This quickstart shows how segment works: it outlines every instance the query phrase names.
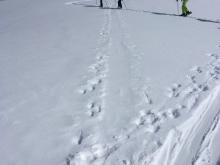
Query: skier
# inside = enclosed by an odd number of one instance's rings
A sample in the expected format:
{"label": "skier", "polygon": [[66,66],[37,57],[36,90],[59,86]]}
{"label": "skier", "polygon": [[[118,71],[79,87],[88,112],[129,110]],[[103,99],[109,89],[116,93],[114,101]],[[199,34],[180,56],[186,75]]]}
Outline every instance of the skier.
{"label": "skier", "polygon": [[122,7],[122,0],[118,0],[118,8],[121,9]]}
{"label": "skier", "polygon": [[103,8],[103,0],[100,0],[100,6],[98,7]]}
{"label": "skier", "polygon": [[[182,12],[181,16],[185,16],[185,17],[193,13],[191,11],[190,12],[186,5],[187,4],[189,0],[181,0],[182,2]],[[179,0],[177,0],[177,1],[178,1]]]}

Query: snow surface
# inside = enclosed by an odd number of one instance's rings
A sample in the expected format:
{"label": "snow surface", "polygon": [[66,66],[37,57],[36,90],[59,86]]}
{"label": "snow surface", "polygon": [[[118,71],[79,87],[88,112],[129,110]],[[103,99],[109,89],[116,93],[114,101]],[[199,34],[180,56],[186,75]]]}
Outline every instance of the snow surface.
{"label": "snow surface", "polygon": [[104,2],[105,9],[98,8],[98,1],[92,0],[40,0],[36,1],[24,0],[0,0],[0,165],[168,165],[219,165],[220,161],[220,101],[220,17],[220,0],[194,0],[189,2],[189,7],[194,14],[186,18],[178,16],[177,4],[175,0],[137,0],[128,0],[124,1],[126,5],[123,10],[115,9],[117,1],[109,0]]}

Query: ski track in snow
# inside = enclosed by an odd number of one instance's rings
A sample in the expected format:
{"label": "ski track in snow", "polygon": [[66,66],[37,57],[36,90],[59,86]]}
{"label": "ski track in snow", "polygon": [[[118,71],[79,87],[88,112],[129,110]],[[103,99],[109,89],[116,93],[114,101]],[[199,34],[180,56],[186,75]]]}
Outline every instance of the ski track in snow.
{"label": "ski track in snow", "polygon": [[[101,37],[101,41],[99,45],[103,46],[98,46],[97,61],[89,67],[89,71],[95,75],[91,79],[87,80],[87,83],[80,88],[79,92],[82,96],[86,96],[90,95],[88,105],[87,103],[88,115],[91,117],[98,117],[102,111],[104,104],[105,88],[104,82],[105,82],[104,78],[106,78],[108,70],[108,55],[103,56],[100,54],[108,54],[108,49],[111,44],[109,43],[110,23],[111,12],[107,11],[106,23],[100,33]],[[133,129],[128,129],[127,133],[113,135],[114,141],[104,145],[100,147],[100,151],[95,152],[103,152],[101,156],[97,156],[93,151],[93,146],[90,146],[77,153],[71,154],[66,158],[66,164],[71,165],[87,163],[94,164],[105,164],[109,156],[116,151],[122,146],[128,142],[130,138],[139,128],[143,124],[141,121],[138,123],[133,121],[131,122],[135,124]],[[141,99],[141,103],[137,103],[137,107],[143,107],[146,105],[152,105],[152,100],[147,92],[146,82],[140,81],[139,70],[138,66],[141,61],[142,54],[137,51],[136,46],[132,41],[128,33],[126,33],[123,24],[123,20],[118,12],[115,18],[119,21],[117,22],[119,26],[122,33],[122,41],[121,41],[124,51],[130,55],[131,68],[130,68],[132,76],[132,82],[134,93]],[[149,124],[148,132],[152,132],[153,133],[157,131],[159,127],[154,125],[157,119],[154,113],[148,112],[147,113],[142,110],[139,110],[141,116],[140,120],[146,120]],[[132,163],[128,160],[122,160],[122,163],[125,164]],[[77,143],[81,145],[82,135],[80,135],[81,138],[78,138]],[[103,104],[97,104],[97,102],[101,103]],[[105,37],[102,37],[104,33]],[[102,100],[99,100],[101,96]]]}
{"label": "ski track in snow", "polygon": [[[86,98],[87,102],[85,106],[86,110],[85,115],[89,118],[86,120],[91,120],[89,127],[96,133],[94,124],[96,124],[102,120],[102,117],[105,106],[106,84],[106,80],[108,72],[108,67],[109,49],[111,45],[110,31],[111,29],[111,15],[110,11],[104,11],[104,23],[99,35],[100,36],[96,50],[96,58],[95,63],[88,67],[88,73],[86,83],[80,87],[78,91],[82,96],[82,97]],[[107,146],[102,144],[93,144],[98,139],[95,139],[90,142],[91,144],[87,144],[86,146],[82,146],[77,152],[75,151],[67,156],[66,161],[66,165],[82,165],[91,163],[95,161],[100,158],[105,159],[113,148]],[[81,145],[83,140],[83,131],[81,131],[80,136],[77,141],[77,145]],[[94,135],[87,135],[87,138],[92,138]]]}
{"label": "ski track in snow", "polygon": [[[162,127],[166,127],[167,123],[171,122],[185,114],[190,113],[197,107],[201,97],[207,94],[208,90],[220,79],[220,64],[219,55],[215,53],[208,54],[210,61],[204,66],[195,66],[191,68],[188,75],[186,75],[187,81],[180,83],[175,83],[168,87],[166,93],[167,99],[160,105],[155,105],[148,91],[149,89],[147,79],[140,74],[141,59],[144,54],[138,50],[138,46],[133,41],[126,29],[125,19],[119,10],[114,13],[110,10],[105,10],[105,21],[100,33],[100,38],[97,49],[96,59],[95,63],[89,66],[89,74],[85,84],[80,87],[79,92],[83,97],[87,98],[86,109],[86,113],[91,119],[94,118],[94,122],[101,121],[105,111],[105,103],[107,76],[109,69],[109,63],[111,43],[111,39],[110,35],[111,31],[112,17],[114,14],[114,23],[117,23],[122,34],[121,45],[121,49],[129,55],[129,59],[130,64],[132,91],[137,98],[135,101],[135,109],[137,116],[129,123],[133,123],[133,127],[129,128],[122,134],[113,135],[114,140],[108,143],[104,144],[95,143],[79,149],[78,152],[70,153],[66,160],[66,165],[103,164],[107,164],[109,158],[117,154],[116,152],[121,148],[125,147],[135,140],[139,136],[145,136],[144,146],[140,152],[136,155],[134,157],[122,158],[118,161],[123,165],[144,164],[153,164],[157,161],[162,161],[166,159],[171,159],[169,156],[162,159],[164,150],[171,150],[170,155],[174,154],[173,150],[175,151],[177,145],[182,145],[179,141],[182,135],[182,131],[171,130],[166,141],[160,140],[165,137],[160,138],[158,133]],[[214,126],[211,126],[206,133],[205,131],[202,141],[201,140],[202,147],[197,149],[192,157],[193,159],[191,163],[194,165],[206,148],[202,148],[207,136]],[[84,134],[82,130],[76,142],[79,145],[83,144]],[[166,146],[170,143],[169,136],[175,137],[174,144],[171,146]],[[156,161],[154,157],[159,153],[159,157]],[[211,125],[216,125],[216,118]],[[177,154],[181,153],[181,150],[178,150]],[[173,105],[173,107],[168,107],[168,105]],[[192,127],[197,126],[196,123]],[[93,128],[93,124],[89,127]],[[166,164],[166,161],[161,164]],[[72,4],[71,2],[66,5]],[[197,136],[192,134],[191,136]],[[201,116],[198,121],[202,118]]]}
{"label": "ski track in snow", "polygon": [[82,86],[80,90],[78,91],[83,95],[90,95],[90,98],[87,105],[87,112],[90,117],[94,117],[99,115],[102,111],[104,108],[104,99],[106,92],[106,84],[105,86],[108,69],[108,62],[109,54],[108,54],[111,43],[109,35],[110,35],[110,18],[109,10],[106,14],[105,18],[106,20],[102,30],[101,29],[100,36],[100,40],[98,44],[96,59],[95,63],[90,66],[89,67],[89,72],[93,74],[92,75],[90,79],[88,79],[86,84]]}

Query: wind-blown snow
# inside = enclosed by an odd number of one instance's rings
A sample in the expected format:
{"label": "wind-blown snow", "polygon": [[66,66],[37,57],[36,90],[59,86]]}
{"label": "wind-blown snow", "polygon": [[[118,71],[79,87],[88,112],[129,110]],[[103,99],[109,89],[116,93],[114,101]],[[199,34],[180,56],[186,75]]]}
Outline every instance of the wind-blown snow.
{"label": "wind-blown snow", "polygon": [[115,1],[104,1],[104,9],[98,8],[98,1],[90,0],[40,0],[36,1],[22,0],[18,1],[0,0],[0,161],[2,165],[129,165],[218,165],[220,160],[220,154],[218,150],[220,134],[219,114],[220,110],[219,100],[220,94],[219,80],[220,76],[220,1],[193,0],[189,2],[189,7],[194,14],[186,18],[177,16],[177,7],[181,2],[177,4],[175,0],[163,0],[141,1],[130,0],[124,1],[123,10],[114,9],[117,5]]}

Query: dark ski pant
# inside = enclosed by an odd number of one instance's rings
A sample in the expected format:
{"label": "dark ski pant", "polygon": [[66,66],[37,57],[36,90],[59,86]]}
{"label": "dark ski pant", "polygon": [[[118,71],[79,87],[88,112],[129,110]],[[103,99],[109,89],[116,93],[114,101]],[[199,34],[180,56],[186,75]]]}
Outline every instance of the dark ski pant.
{"label": "dark ski pant", "polygon": [[103,7],[103,0],[100,0],[100,7]]}
{"label": "dark ski pant", "polygon": [[118,8],[122,8],[122,0],[118,0]]}

